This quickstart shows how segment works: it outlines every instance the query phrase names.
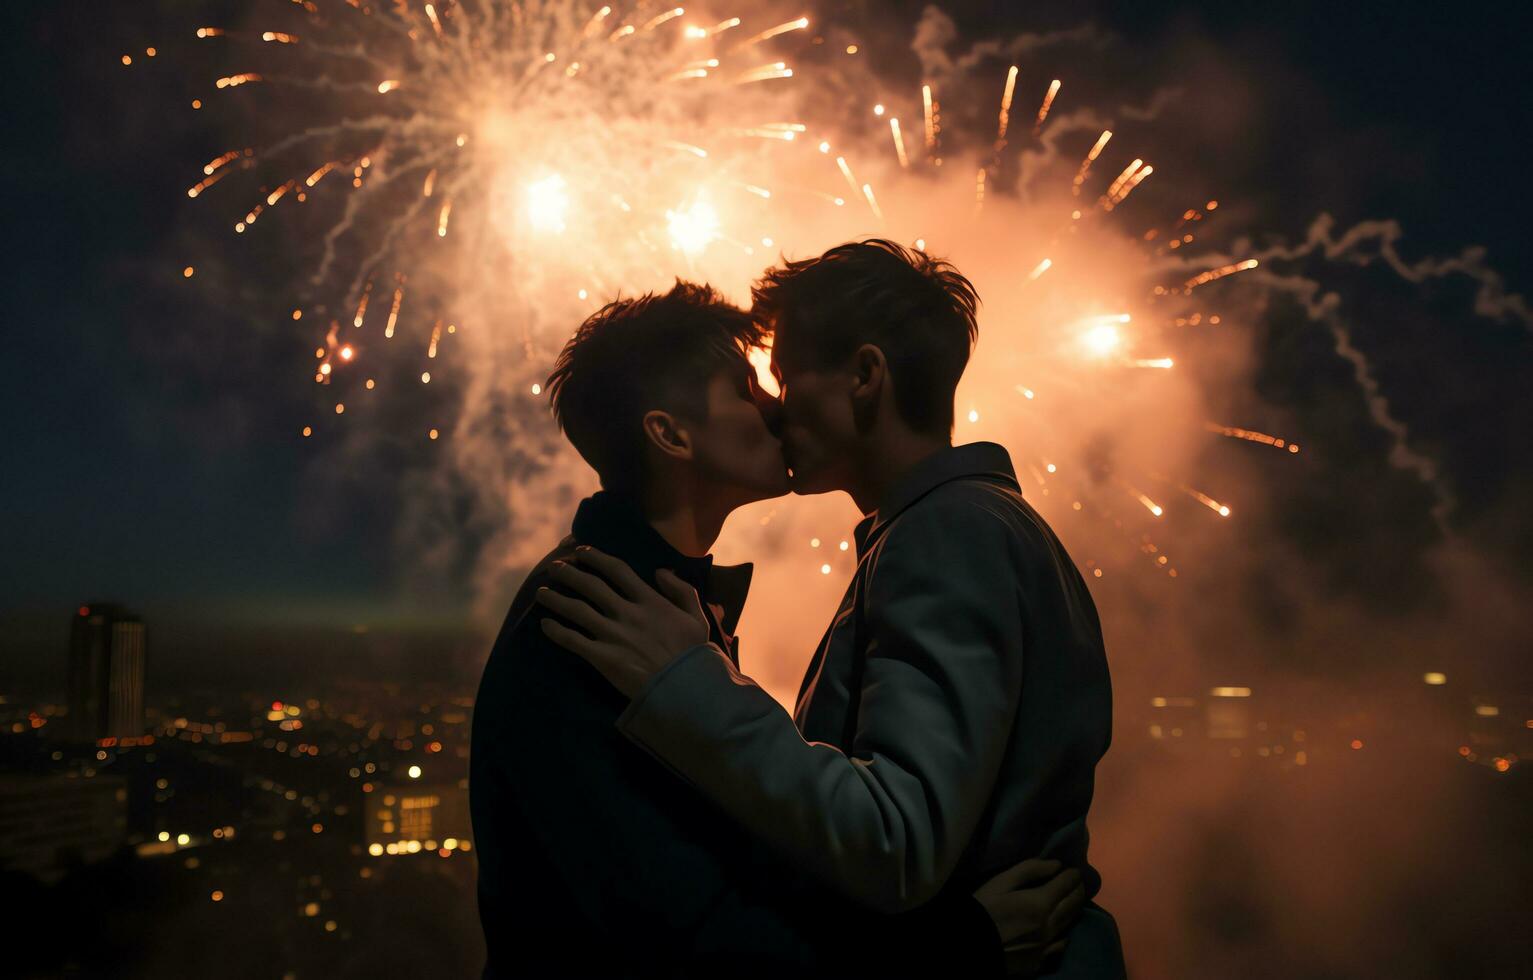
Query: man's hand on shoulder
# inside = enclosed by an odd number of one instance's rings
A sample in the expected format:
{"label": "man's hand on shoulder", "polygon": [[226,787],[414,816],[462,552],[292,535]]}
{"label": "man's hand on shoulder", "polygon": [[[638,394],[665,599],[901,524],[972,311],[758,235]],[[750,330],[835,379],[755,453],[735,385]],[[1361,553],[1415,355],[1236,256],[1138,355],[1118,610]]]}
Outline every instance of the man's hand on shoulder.
{"label": "man's hand on shoulder", "polygon": [[1086,902],[1084,880],[1080,871],[1053,860],[1031,859],[1022,862],[990,879],[974,893],[974,897],[985,909],[994,923],[1002,943],[1008,977],[1026,977],[1035,974],[1046,960],[1063,951],[1069,930],[1078,920]]}
{"label": "man's hand on shoulder", "polygon": [[549,616],[540,625],[547,638],[591,663],[607,680],[632,700],[651,678],[687,650],[709,642],[709,627],[696,591],[668,570],[659,570],[655,578],[661,592],[645,583],[625,562],[590,547],[576,548],[575,557],[581,568],[559,560],[552,564],[550,573],[555,582],[574,596],[544,586],[536,592],[536,602],[580,629],[573,629]]}

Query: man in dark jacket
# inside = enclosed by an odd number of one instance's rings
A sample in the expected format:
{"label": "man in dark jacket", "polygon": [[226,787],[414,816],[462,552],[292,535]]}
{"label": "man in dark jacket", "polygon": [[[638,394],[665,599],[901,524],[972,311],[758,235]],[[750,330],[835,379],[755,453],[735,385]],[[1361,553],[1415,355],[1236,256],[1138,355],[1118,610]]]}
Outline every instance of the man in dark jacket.
{"label": "man in dark jacket", "polygon": [[[1049,857],[1083,871],[1089,896],[1101,885],[1088,861],[1086,821],[1097,763],[1108,747],[1111,728],[1110,683],[1098,617],[1086,585],[1054,533],[1022,497],[1007,451],[991,443],[951,446],[954,393],[977,331],[974,289],[952,266],[890,242],[869,239],[769,271],[756,290],[755,314],[774,325],[773,366],[782,385],[781,427],[796,492],[846,491],[866,516],[855,532],[859,567],[810,667],[791,718],[709,640],[690,588],[670,581],[652,590],[619,561],[598,552],[579,555],[583,569],[563,569],[555,578],[587,601],[546,593],[539,598],[579,629],[545,622],[545,632],[595,665],[631,701],[618,723],[627,738],[671,767],[777,852],[850,898],[892,914],[968,893],[985,876],[1025,858]],[[1066,950],[1047,964],[1050,976],[1121,978],[1125,970],[1115,922],[1093,904],[1073,929]]]}
{"label": "man in dark jacket", "polygon": [[784,493],[787,473],[744,350],[760,339],[754,320],[704,288],[680,283],[669,294],[613,303],[584,323],[559,360],[549,387],[556,414],[574,444],[601,475],[605,490],[579,504],[570,535],[533,570],[511,606],[484,673],[474,712],[470,788],[489,976],[567,977],[778,976],[920,975],[993,976],[1020,972],[1051,946],[1084,901],[1079,875],[1052,861],[1021,864],[986,892],[984,906],[965,892],[899,915],[886,915],[829,891],[764,849],[732,819],[630,741],[614,725],[628,702],[588,664],[552,643],[542,627],[547,611],[533,601],[586,546],[620,557],[643,582],[694,589],[708,641],[734,663],[736,627],[751,569],[716,567],[706,554],[729,512],[743,503]]}

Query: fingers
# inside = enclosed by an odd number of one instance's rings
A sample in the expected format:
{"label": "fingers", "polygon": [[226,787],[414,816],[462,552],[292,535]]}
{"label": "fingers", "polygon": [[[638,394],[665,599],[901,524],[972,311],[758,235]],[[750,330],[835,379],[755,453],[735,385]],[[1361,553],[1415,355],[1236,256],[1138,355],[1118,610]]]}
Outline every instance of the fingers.
{"label": "fingers", "polygon": [[699,619],[703,618],[700,598],[696,590],[666,568],[657,571],[655,580],[661,594],[673,604],[683,611]]}
{"label": "fingers", "polygon": [[975,893],[977,897],[1003,894],[1019,890],[1030,885],[1046,881],[1058,874],[1063,867],[1063,863],[1056,860],[1035,858],[1023,861],[1001,872],[990,879]]}
{"label": "fingers", "polygon": [[570,652],[580,656],[588,661],[604,674],[614,661],[621,659],[616,648],[609,644],[596,640],[549,617],[544,617],[539,626],[543,627],[543,635]]}
{"label": "fingers", "polygon": [[610,614],[616,614],[626,602],[601,577],[579,569],[567,562],[557,561],[550,565],[549,574],[555,581],[587,598],[598,608]]}
{"label": "fingers", "polygon": [[609,633],[613,623],[586,602],[566,596],[546,587],[541,587],[535,593],[535,601],[585,630],[594,637],[602,637]]}
{"label": "fingers", "polygon": [[1076,871],[1077,884],[1053,910],[1048,917],[1047,926],[1047,934],[1049,938],[1057,939],[1066,935],[1078,920],[1087,902],[1084,881]]}
{"label": "fingers", "polygon": [[588,546],[581,546],[576,549],[575,556],[578,561],[596,570],[622,594],[629,599],[638,601],[649,595],[654,595],[655,591],[636,574],[627,563]]}
{"label": "fingers", "polygon": [[1058,872],[1040,885],[1041,896],[1050,908],[1056,907],[1075,890],[1083,890],[1083,876],[1079,870],[1072,867]]}

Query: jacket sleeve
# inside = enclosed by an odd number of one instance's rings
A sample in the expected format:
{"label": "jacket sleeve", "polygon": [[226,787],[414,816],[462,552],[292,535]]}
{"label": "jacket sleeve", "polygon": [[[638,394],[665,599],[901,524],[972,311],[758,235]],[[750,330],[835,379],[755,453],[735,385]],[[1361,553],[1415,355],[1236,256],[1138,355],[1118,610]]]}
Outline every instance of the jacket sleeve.
{"label": "jacket sleeve", "polygon": [[811,974],[835,964],[897,968],[903,958],[944,956],[965,963],[970,976],[1002,976],[1001,944],[983,909],[966,895],[905,917],[874,916],[756,855],[759,849],[733,821],[623,738],[612,727],[623,701],[585,662],[537,638],[526,669],[502,701],[493,778],[509,779],[534,846],[551,862],[577,907],[568,914],[595,927],[594,941],[615,942],[635,961],[672,976],[702,976],[727,963],[737,975],[745,962],[762,976],[780,976],[784,967]]}
{"label": "jacket sleeve", "polygon": [[865,660],[855,741],[848,752],[802,739],[788,712],[711,646],[692,648],[649,681],[618,721],[623,733],[671,767],[796,865],[814,870],[831,886],[869,907],[892,913],[911,909],[933,898],[947,884],[989,801],[1011,730],[1022,678],[1022,604],[1013,536],[1001,518],[975,503],[930,501],[907,510],[889,528],[866,569]]}

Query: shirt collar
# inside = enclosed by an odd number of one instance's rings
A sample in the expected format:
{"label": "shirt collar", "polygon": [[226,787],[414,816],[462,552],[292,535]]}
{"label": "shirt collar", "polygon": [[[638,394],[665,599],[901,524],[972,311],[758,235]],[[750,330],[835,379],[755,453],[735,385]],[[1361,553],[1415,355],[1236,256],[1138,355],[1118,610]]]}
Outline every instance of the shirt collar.
{"label": "shirt collar", "polygon": [[988,479],[1003,483],[1020,493],[1013,465],[1007,450],[998,444],[987,441],[940,449],[914,465],[894,482],[884,495],[877,509],[868,515],[857,525],[854,535],[859,559],[886,525],[903,511],[940,485],[962,478]]}
{"label": "shirt collar", "polygon": [[580,502],[571,527],[575,540],[594,547],[626,562],[647,582],[653,583],[655,571],[668,569],[697,590],[706,602],[717,604],[724,610],[719,622],[726,632],[734,632],[743,609],[753,572],[753,565],[724,566],[715,564],[711,556],[693,557],[682,554],[663,538],[645,518],[637,502],[630,497],[605,491],[600,491]]}

